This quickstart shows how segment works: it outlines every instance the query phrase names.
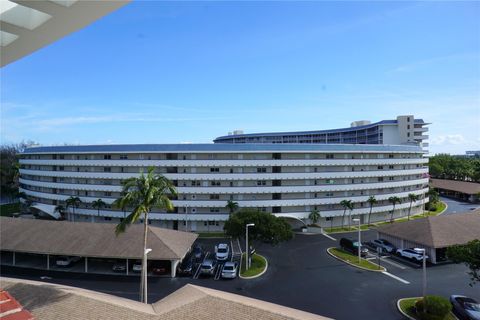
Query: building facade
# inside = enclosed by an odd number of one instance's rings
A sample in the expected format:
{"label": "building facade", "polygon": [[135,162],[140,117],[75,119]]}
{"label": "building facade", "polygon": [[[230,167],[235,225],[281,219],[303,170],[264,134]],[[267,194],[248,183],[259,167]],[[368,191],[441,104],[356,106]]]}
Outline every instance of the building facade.
{"label": "building facade", "polygon": [[[264,212],[288,218],[292,222],[307,221],[311,210],[319,210],[321,217],[319,223],[323,226],[337,226],[341,224],[344,210],[340,204],[341,200],[350,200],[355,204],[351,216],[360,216],[365,223],[370,209],[367,199],[373,195],[378,202],[372,208],[371,221],[388,220],[393,207],[388,199],[394,195],[403,201],[395,206],[394,217],[405,216],[412,204],[412,214],[420,212],[428,190],[427,163],[423,150],[419,145],[325,144],[281,144],[215,143],[209,144],[120,145],[38,147],[26,149],[20,157],[20,188],[33,203],[32,207],[41,212],[55,216],[55,206],[65,204],[65,200],[72,196],[78,196],[82,202],[73,215],[71,208],[67,218],[74,221],[117,222],[128,214],[110,206],[120,195],[122,179],[136,176],[151,166],[175,183],[179,196],[173,200],[175,208],[174,213],[155,210],[150,215],[152,225],[188,231],[220,231],[229,215],[226,206],[228,199],[237,202],[240,208],[258,208]],[[99,210],[92,208],[92,202],[101,198],[108,206]],[[418,195],[420,199],[410,204],[408,197],[409,192]]]}
{"label": "building facade", "polygon": [[421,119],[416,119],[411,115],[405,115],[403,116],[398,116],[396,120],[383,120],[375,123],[365,120],[352,122],[350,128],[346,128],[326,130],[295,132],[259,133],[245,134],[240,130],[235,131],[226,136],[217,137],[214,141],[216,143],[279,143],[332,144],[384,144],[388,145],[409,144],[419,145],[423,147],[428,147],[428,143],[423,141],[428,140],[428,131],[427,124]]}

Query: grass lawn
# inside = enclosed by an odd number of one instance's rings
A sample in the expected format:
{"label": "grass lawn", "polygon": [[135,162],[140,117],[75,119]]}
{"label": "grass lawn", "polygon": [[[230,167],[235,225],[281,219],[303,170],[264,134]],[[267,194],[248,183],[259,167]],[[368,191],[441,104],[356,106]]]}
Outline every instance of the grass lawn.
{"label": "grass lawn", "polygon": [[251,265],[249,269],[245,272],[245,254],[246,253],[242,254],[242,263],[240,272],[241,276],[247,277],[251,277],[259,274],[264,271],[265,268],[267,263],[265,258],[261,257],[260,255],[254,254],[252,257]]}
{"label": "grass lawn", "polygon": [[9,203],[11,204],[6,204],[0,205],[0,216],[6,216],[10,217],[13,216],[14,213],[19,213],[20,211],[20,203]]}
{"label": "grass lawn", "polygon": [[329,252],[338,258],[344,261],[346,261],[357,266],[358,266],[371,270],[383,270],[383,268],[379,269],[378,265],[362,258],[361,257],[360,262],[359,264],[358,257],[358,256],[352,254],[342,249],[338,248],[332,248],[328,250],[330,251]]}
{"label": "grass lawn", "polygon": [[201,232],[197,234],[199,234],[199,238],[223,238],[227,237],[225,233],[223,232]]}
{"label": "grass lawn", "polygon": [[[408,299],[403,299],[400,303],[400,309],[404,312],[411,317],[415,319],[419,319],[416,314],[415,309],[414,307],[415,303],[419,298],[410,298]],[[443,319],[446,320],[453,320],[457,319],[453,316],[454,315],[450,313]]]}
{"label": "grass lawn", "polygon": [[[358,226],[351,226],[350,228],[347,226],[343,227],[325,228],[322,229],[327,233],[345,232],[354,231],[358,231]],[[369,227],[368,225],[361,225],[360,229],[362,230],[366,230],[370,228]]]}

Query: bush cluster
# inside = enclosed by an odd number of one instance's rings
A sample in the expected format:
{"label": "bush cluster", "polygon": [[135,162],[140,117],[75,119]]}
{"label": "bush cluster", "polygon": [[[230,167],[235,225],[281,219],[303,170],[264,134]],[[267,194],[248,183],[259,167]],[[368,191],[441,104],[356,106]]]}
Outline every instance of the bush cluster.
{"label": "bush cluster", "polygon": [[424,298],[417,301],[415,305],[416,310],[417,314],[421,320],[443,320],[448,315],[452,308],[450,302],[445,297],[429,295]]}

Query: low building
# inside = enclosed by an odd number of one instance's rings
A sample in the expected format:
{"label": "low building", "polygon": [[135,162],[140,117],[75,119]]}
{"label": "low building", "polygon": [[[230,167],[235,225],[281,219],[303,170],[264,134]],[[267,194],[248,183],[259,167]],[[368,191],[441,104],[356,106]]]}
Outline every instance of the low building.
{"label": "low building", "polygon": [[446,249],[451,246],[464,244],[476,239],[480,239],[480,209],[469,213],[465,213],[448,215],[443,215],[418,219],[400,223],[394,223],[377,228],[378,237],[389,241],[398,248],[422,248],[426,249],[426,254],[430,257],[430,261],[434,264],[446,260]]}
{"label": "low building", "polygon": [[431,187],[438,190],[441,195],[452,197],[465,201],[472,202],[479,202],[480,200],[479,193],[480,195],[480,183],[461,181],[441,179],[431,179],[430,182]]}
{"label": "low building", "polygon": [[[115,224],[40,220],[1,217],[0,222],[0,247],[3,265],[26,266],[49,270],[55,267],[55,258],[59,256],[66,256],[81,257],[83,263],[76,263],[76,267],[73,271],[93,273],[104,273],[112,270],[112,263],[120,263],[125,265],[124,273],[128,274],[134,262],[142,259],[143,249],[143,225],[138,223],[127,228],[126,232],[116,236],[114,230]],[[174,278],[176,267],[189,251],[198,234],[148,226],[147,247],[152,249],[148,256],[151,266],[161,266]],[[90,263],[95,261],[96,268]]]}
{"label": "low building", "polygon": [[325,320],[329,318],[275,304],[230,293],[188,284],[162,299],[152,304],[145,304],[131,300],[88,290],[41,282],[2,277],[0,281],[1,287],[7,289],[22,305],[27,306],[36,319],[48,320],[53,319],[71,320],[76,319],[90,320],[97,319],[109,320],[144,319],[153,320],[157,319],[168,320],[201,320],[222,319],[241,320],[254,318],[258,320]]}

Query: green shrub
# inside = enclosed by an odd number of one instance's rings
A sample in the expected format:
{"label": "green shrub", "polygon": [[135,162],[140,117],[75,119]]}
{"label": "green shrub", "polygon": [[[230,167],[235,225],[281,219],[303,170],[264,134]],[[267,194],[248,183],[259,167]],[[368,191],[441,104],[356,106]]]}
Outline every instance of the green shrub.
{"label": "green shrub", "polygon": [[[425,297],[425,299],[421,299],[416,302],[415,307],[418,315],[421,320],[443,320],[450,312],[452,308],[451,304],[446,298],[439,296],[434,296],[430,295]],[[423,311],[425,306],[425,312]]]}

